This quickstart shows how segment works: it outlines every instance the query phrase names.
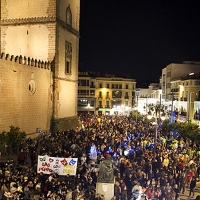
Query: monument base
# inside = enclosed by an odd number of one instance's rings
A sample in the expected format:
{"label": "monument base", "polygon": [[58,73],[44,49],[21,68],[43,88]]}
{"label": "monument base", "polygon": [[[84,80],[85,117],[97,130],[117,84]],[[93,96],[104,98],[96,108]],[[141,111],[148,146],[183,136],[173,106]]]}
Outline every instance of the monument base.
{"label": "monument base", "polygon": [[104,195],[104,200],[111,200],[113,198],[114,194],[114,183],[105,183],[97,182],[96,185],[96,194],[99,194]]}

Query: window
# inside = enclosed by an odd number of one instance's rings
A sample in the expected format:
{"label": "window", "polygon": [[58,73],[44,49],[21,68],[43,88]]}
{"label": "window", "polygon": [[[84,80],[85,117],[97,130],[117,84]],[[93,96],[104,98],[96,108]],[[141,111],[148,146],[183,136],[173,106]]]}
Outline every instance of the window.
{"label": "window", "polygon": [[94,90],[90,90],[90,95],[93,96],[95,95],[95,91]]}
{"label": "window", "polygon": [[114,89],[114,84],[112,84],[112,89]]}
{"label": "window", "polygon": [[78,95],[89,95],[89,90],[78,90]]}
{"label": "window", "polygon": [[122,92],[118,90],[112,92],[112,97],[115,98],[121,98],[122,94]]}
{"label": "window", "polygon": [[66,10],[66,23],[71,26],[72,24],[72,15],[71,10],[69,5]]}
{"label": "window", "polygon": [[99,87],[102,88],[102,84],[101,83]]}
{"label": "window", "polygon": [[99,98],[102,98],[102,93],[103,92],[99,91]]}
{"label": "window", "polygon": [[119,89],[122,89],[122,84],[119,84]]}
{"label": "window", "polygon": [[109,88],[109,84],[107,84],[107,88]]}
{"label": "window", "polygon": [[102,108],[102,101],[99,101],[99,107]]}
{"label": "window", "polygon": [[106,92],[106,98],[109,98],[109,92]]}
{"label": "window", "polygon": [[109,101],[106,101],[106,108],[107,108],[111,107],[109,105]]}
{"label": "window", "polygon": [[128,85],[126,85],[126,89],[128,89]]}
{"label": "window", "polygon": [[68,42],[66,42],[65,47],[65,73],[67,74],[71,74],[71,67],[72,53],[72,45]]}
{"label": "window", "polygon": [[89,86],[89,80],[79,80],[78,82],[78,86]]}
{"label": "window", "polygon": [[188,100],[188,91],[186,91],[186,97]]}

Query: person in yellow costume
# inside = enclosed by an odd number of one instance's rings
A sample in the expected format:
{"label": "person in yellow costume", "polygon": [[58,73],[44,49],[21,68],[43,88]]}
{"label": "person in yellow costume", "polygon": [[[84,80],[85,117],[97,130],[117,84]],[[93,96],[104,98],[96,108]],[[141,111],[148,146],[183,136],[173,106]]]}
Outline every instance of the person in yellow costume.
{"label": "person in yellow costume", "polygon": [[167,169],[169,164],[169,160],[168,156],[165,156],[163,162],[163,164]]}
{"label": "person in yellow costume", "polygon": [[146,147],[147,143],[147,140],[144,140],[143,143],[143,147]]}

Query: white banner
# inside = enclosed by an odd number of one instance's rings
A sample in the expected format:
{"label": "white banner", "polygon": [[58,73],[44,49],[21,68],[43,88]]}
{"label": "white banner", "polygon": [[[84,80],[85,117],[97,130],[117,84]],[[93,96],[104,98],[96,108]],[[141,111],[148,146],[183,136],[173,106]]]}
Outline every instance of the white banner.
{"label": "white banner", "polygon": [[46,156],[48,155],[42,156],[38,155],[37,173],[43,172],[45,174],[50,174],[53,172],[57,173],[59,175],[65,175],[69,174],[70,175],[76,175],[76,171],[77,167],[78,158],[68,158],[52,157]]}

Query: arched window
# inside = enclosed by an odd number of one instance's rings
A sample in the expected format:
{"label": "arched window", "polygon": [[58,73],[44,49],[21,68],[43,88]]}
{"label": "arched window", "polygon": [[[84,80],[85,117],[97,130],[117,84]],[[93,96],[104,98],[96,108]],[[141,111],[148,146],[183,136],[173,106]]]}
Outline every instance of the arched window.
{"label": "arched window", "polygon": [[71,67],[72,53],[72,47],[71,43],[70,43],[66,41],[65,46],[65,74],[71,74],[72,72]]}
{"label": "arched window", "polygon": [[66,23],[71,26],[72,24],[72,15],[71,10],[69,5],[66,10]]}

